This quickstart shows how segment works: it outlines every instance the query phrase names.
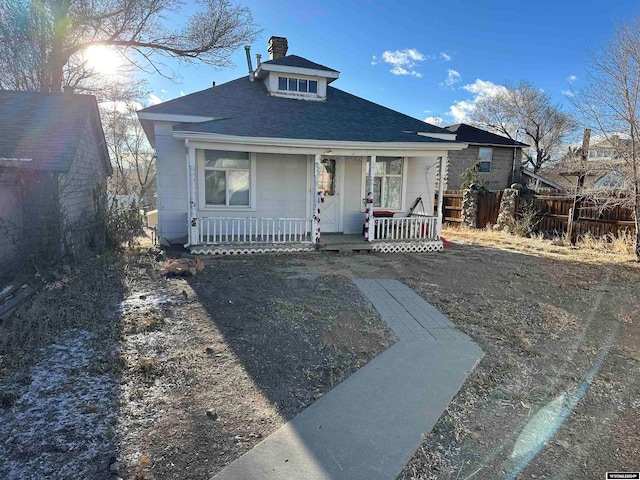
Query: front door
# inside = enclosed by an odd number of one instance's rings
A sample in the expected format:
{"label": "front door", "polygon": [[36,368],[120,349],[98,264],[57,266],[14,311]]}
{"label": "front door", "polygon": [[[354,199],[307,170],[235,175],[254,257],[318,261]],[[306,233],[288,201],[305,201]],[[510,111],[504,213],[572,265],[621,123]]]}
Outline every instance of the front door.
{"label": "front door", "polygon": [[324,193],[324,203],[319,204],[320,210],[320,230],[325,233],[338,232],[342,231],[341,219],[342,213],[340,198],[341,180],[344,165],[340,159],[330,158],[324,158],[321,160],[318,190]]}

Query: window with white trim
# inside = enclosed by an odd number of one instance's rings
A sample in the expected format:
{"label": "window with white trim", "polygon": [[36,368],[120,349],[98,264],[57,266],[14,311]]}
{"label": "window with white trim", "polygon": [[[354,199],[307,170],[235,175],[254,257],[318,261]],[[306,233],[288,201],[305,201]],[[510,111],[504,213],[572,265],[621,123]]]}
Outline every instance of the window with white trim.
{"label": "window with white trim", "polygon": [[240,152],[204,150],[204,206],[225,207],[249,207],[251,203],[250,193],[251,179],[251,161],[248,152]]}
{"label": "window with white trim", "polygon": [[480,147],[478,155],[478,168],[477,173],[490,173],[491,171],[492,157],[493,149],[486,147]]}
{"label": "window with white trim", "polygon": [[[374,207],[395,210],[401,209],[402,201],[403,173],[403,165],[404,159],[401,157],[376,157],[373,194],[374,198]],[[367,175],[369,171],[370,158],[367,162]]]}
{"label": "window with white trim", "polygon": [[318,84],[317,80],[310,80],[291,77],[279,77],[278,82],[278,90],[283,91],[290,91],[306,93],[312,93],[316,94],[318,91]]}

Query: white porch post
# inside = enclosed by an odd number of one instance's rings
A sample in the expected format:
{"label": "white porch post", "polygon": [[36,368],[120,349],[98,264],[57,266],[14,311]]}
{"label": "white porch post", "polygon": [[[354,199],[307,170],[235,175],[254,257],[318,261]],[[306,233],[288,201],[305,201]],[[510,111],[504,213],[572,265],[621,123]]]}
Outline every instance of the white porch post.
{"label": "white porch post", "polygon": [[375,222],[373,216],[374,192],[374,182],[375,172],[376,156],[372,155],[370,159],[367,183],[368,183],[365,211],[365,241],[374,241],[374,234]]}
{"label": "white porch post", "polygon": [[320,237],[320,217],[318,189],[320,170],[321,154],[315,154],[314,163],[314,168],[313,172],[314,176],[312,188],[312,224],[311,239],[313,244],[319,243]]}
{"label": "white porch post", "polygon": [[189,245],[196,245],[200,243],[198,228],[197,210],[196,191],[196,161],[195,148],[189,147],[188,139],[185,139],[185,143],[189,175],[188,182],[189,207],[188,220],[189,224],[188,229],[188,241]]}
{"label": "white porch post", "polygon": [[444,213],[443,206],[443,195],[444,173],[444,161],[442,155],[439,159],[439,170],[438,193],[438,205],[437,214],[436,229],[437,239],[440,239]]}

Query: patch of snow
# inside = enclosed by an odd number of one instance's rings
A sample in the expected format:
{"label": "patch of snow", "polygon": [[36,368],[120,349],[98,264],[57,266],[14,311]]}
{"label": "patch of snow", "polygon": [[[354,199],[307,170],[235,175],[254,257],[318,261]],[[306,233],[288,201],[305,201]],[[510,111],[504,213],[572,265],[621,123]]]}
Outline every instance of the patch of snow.
{"label": "patch of snow", "polygon": [[115,453],[113,438],[117,422],[118,380],[112,376],[102,373],[104,365],[111,353],[92,345],[93,334],[85,330],[73,329],[62,333],[55,342],[41,350],[39,362],[28,371],[26,376],[14,375],[2,381],[0,390],[9,391],[17,395],[17,402],[9,408],[0,408],[0,479],[47,478],[109,478],[109,461]]}
{"label": "patch of snow", "polygon": [[165,305],[172,305],[177,302],[173,299],[169,298],[167,295],[150,293],[144,293],[140,294],[137,294],[126,299],[121,302],[119,308],[120,310],[145,308],[152,307],[161,307]]}
{"label": "patch of snow", "polygon": [[12,285],[8,285],[1,291],[0,292],[0,297],[4,295],[10,291],[13,287]]}

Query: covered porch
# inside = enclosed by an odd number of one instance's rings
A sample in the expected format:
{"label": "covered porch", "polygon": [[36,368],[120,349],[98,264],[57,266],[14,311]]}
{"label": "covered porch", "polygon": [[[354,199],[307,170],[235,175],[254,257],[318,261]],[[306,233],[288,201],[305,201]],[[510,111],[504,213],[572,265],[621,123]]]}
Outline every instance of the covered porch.
{"label": "covered porch", "polygon": [[[196,180],[197,171],[194,148],[192,146],[189,165],[190,185],[190,216],[187,245],[192,254],[221,255],[280,252],[306,252],[319,250],[334,251],[418,252],[442,250],[440,231],[443,214],[429,215],[424,211],[418,215],[411,210],[408,215],[406,209],[415,196],[415,186],[407,185],[407,177],[416,176],[408,165],[412,161],[424,171],[424,185],[435,185],[435,172],[424,166],[426,158],[399,156],[400,152],[384,152],[396,155],[404,165],[404,182],[401,186],[402,201],[393,212],[384,212],[385,204],[376,198],[376,193],[381,194],[383,187],[376,169],[380,161],[392,157],[372,155],[346,157],[343,152],[327,151],[308,156],[308,177],[305,198],[300,200],[307,203],[307,217],[213,215],[198,208],[198,187],[202,184]],[[443,162],[441,156],[431,158],[431,167],[442,174]],[[339,162],[356,158],[359,163],[355,166],[349,163],[350,178],[345,174],[345,166]],[[327,177],[328,159],[339,159],[332,163],[337,179]],[[348,221],[335,220],[336,211],[343,220],[348,216]],[[286,189],[284,184],[279,188]]]}

